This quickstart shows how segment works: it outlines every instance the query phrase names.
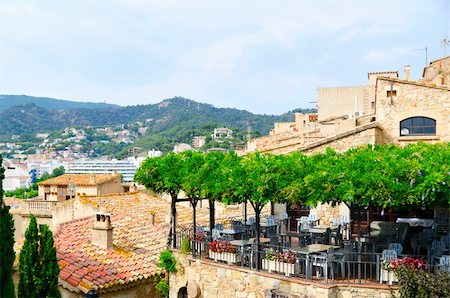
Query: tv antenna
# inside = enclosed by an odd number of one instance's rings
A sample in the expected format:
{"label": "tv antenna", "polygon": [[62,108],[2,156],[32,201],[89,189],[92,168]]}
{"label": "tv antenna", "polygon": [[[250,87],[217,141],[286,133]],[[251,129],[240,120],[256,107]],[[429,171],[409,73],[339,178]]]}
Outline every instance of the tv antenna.
{"label": "tv antenna", "polygon": [[428,64],[428,52],[427,47],[422,48],[416,49],[414,50],[416,51],[424,51],[425,53],[425,66],[429,65]]}
{"label": "tv antenna", "polygon": [[441,43],[444,48],[444,56],[447,56],[447,46],[449,46],[450,44],[450,40],[447,36],[445,37],[441,40]]}

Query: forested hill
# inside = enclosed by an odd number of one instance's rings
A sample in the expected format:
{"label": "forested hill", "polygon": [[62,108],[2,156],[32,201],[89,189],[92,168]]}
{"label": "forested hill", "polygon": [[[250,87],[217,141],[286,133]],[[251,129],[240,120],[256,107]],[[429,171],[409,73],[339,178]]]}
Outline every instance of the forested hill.
{"label": "forested hill", "polygon": [[0,113],[12,107],[20,105],[34,104],[39,107],[51,109],[65,109],[88,108],[107,108],[118,107],[120,106],[109,104],[103,103],[85,102],[81,102],[65,100],[56,99],[44,97],[36,97],[24,95],[0,95]]}
{"label": "forested hill", "polygon": [[119,124],[126,124],[137,121],[150,121],[150,128],[148,134],[169,131],[176,133],[192,133],[196,130],[207,127],[226,126],[243,130],[250,130],[265,135],[273,126],[274,122],[293,121],[295,112],[311,112],[315,110],[296,110],[280,115],[260,115],[251,113],[247,111],[228,108],[217,108],[209,104],[200,103],[179,97],[167,99],[158,104],[140,105],[123,107],[117,106],[102,108],[87,108],[53,109],[42,107],[32,104],[14,106],[0,113],[0,136],[27,134],[56,130],[71,126],[101,126]]}

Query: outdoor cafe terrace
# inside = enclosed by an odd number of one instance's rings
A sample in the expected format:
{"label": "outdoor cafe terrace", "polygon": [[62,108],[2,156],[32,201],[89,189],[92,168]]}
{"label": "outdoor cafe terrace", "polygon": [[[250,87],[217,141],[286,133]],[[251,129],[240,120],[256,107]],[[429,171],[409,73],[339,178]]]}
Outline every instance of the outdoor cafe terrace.
{"label": "outdoor cafe terrace", "polygon": [[[199,225],[194,234],[192,229],[180,231],[176,234],[176,248],[181,248],[181,252],[191,252],[193,258],[211,262],[215,264],[224,263],[236,268],[251,270],[255,272],[265,272],[271,274],[320,284],[337,285],[348,284],[374,286],[382,284],[395,285],[398,277],[389,269],[392,260],[401,260],[409,257],[422,260],[427,264],[432,272],[450,272],[450,242],[448,221],[442,224],[436,219],[399,219],[395,222],[372,221],[366,230],[361,229],[360,235],[352,233],[355,222],[344,216],[332,219],[330,225],[322,225],[320,219],[313,214],[295,219],[298,227],[294,230],[290,230],[290,219],[285,212],[278,217],[266,214],[261,216],[260,227],[256,227],[256,217],[229,218],[226,222],[216,224],[214,229]],[[415,232],[411,233],[412,227]]]}

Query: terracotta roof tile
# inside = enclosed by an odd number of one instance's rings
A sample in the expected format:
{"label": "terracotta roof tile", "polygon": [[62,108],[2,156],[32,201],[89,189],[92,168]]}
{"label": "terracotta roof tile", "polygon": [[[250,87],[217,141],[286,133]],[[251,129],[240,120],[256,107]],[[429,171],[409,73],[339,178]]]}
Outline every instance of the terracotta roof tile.
{"label": "terracotta roof tile", "polygon": [[98,185],[117,178],[119,176],[116,174],[65,174],[60,176],[43,181],[38,184],[43,186],[58,185],[67,185],[70,183],[81,186],[93,186]]}
{"label": "terracotta roof tile", "polygon": [[[111,221],[113,228],[113,250],[103,249],[92,244],[91,239],[91,228],[94,222],[93,217],[74,220],[61,225],[55,235],[55,240],[60,268],[60,278],[79,289],[85,293],[91,288],[102,290],[113,288],[118,285],[126,284],[149,278],[156,273],[159,253],[165,249],[168,235],[168,226],[165,221],[170,211],[170,204],[161,198],[142,193],[130,193],[118,195],[108,195],[96,197],[83,197],[78,199],[81,203],[100,206],[103,211],[111,214]],[[181,228],[190,226],[192,222],[192,208],[177,206],[178,222]],[[218,223],[228,217],[242,214],[242,208],[230,208],[222,215],[216,216]],[[206,208],[197,211],[197,221],[202,224],[208,224],[209,212]],[[155,213],[155,225],[150,224],[150,215]]]}

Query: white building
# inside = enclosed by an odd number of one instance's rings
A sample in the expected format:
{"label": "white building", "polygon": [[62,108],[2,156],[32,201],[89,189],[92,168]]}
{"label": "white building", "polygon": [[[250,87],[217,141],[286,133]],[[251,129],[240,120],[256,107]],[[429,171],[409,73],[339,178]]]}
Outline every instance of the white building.
{"label": "white building", "polygon": [[212,136],[214,139],[227,138],[232,138],[233,132],[232,130],[226,127],[221,127],[223,128],[215,128]]}
{"label": "white building", "polygon": [[150,151],[148,151],[148,157],[154,158],[155,157],[161,157],[163,154],[163,152],[158,150],[153,149]]}
{"label": "white building", "polygon": [[71,174],[86,174],[90,173],[95,174],[101,174],[117,172],[123,176],[123,182],[132,182],[136,171],[136,165],[129,161],[121,160],[86,160],[84,161],[76,161],[67,165],[66,173]]}
{"label": "white building", "polygon": [[30,176],[29,171],[25,168],[27,167],[10,167],[6,168],[4,173],[3,188],[5,191],[9,191],[14,190],[18,188],[29,188],[31,185]]}

